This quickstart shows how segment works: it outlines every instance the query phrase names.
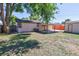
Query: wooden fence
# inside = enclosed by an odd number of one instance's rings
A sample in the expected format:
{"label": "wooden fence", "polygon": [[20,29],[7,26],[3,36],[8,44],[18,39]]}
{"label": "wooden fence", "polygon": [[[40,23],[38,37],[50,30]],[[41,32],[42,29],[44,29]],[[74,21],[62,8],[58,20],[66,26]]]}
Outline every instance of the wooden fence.
{"label": "wooden fence", "polygon": [[56,30],[64,30],[64,25],[53,25],[52,28]]}

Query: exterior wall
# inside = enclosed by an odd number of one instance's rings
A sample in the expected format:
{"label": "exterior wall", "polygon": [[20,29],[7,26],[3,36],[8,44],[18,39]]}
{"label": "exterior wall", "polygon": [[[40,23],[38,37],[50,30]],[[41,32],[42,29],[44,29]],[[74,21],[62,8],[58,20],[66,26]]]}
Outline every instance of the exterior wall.
{"label": "exterior wall", "polygon": [[[48,26],[48,30],[55,30],[53,29],[58,30],[64,30],[64,25],[57,25],[49,24]],[[47,30],[47,24],[43,25],[45,24],[40,24],[40,30]]]}
{"label": "exterior wall", "polygon": [[65,23],[65,27],[64,31],[66,32],[70,31],[68,29],[68,25],[69,24]]}
{"label": "exterior wall", "polygon": [[79,33],[79,23],[66,23],[65,26],[65,31],[68,32],[75,33]]}
{"label": "exterior wall", "polygon": [[53,30],[52,27],[52,25],[49,25],[48,28],[49,30]]}
{"label": "exterior wall", "polygon": [[73,33],[79,33],[79,23],[75,24],[73,24]]}
{"label": "exterior wall", "polygon": [[42,24],[39,25],[39,30],[42,31],[43,30],[47,30],[47,26],[48,26],[48,30],[52,30],[52,25]]}
{"label": "exterior wall", "polygon": [[33,31],[34,28],[37,28],[37,24],[35,23],[21,23],[21,28],[18,28],[18,32],[22,32]]}
{"label": "exterior wall", "polygon": [[39,27],[39,29],[40,31],[45,30],[47,29],[47,25],[40,24]]}
{"label": "exterior wall", "polygon": [[69,24],[69,32],[72,32],[72,24]]}
{"label": "exterior wall", "polygon": [[[43,24],[39,23],[41,24],[33,23],[21,23],[21,27],[22,28],[18,27],[18,32],[24,32],[33,31],[34,28],[38,28],[40,30],[38,31],[48,30],[52,31],[53,29],[57,30],[61,30],[62,29],[62,25],[58,25],[48,24]],[[37,27],[37,25],[38,25],[38,26]],[[63,27],[64,27],[64,26],[63,25]]]}

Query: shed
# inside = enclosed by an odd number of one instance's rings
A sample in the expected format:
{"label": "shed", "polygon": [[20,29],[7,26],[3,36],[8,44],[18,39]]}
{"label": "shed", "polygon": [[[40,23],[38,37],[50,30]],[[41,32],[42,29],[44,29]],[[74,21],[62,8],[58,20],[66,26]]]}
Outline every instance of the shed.
{"label": "shed", "polygon": [[78,33],[79,33],[79,21],[69,21],[65,23],[65,32]]}

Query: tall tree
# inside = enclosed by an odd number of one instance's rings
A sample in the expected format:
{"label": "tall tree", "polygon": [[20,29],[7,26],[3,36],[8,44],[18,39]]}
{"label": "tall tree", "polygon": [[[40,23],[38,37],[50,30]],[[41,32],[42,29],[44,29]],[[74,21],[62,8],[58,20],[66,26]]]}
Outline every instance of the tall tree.
{"label": "tall tree", "polygon": [[4,15],[4,5],[5,4],[1,3],[1,16],[3,24],[2,28],[2,32],[6,32],[6,25],[7,27],[6,22]]}
{"label": "tall tree", "polygon": [[70,19],[66,19],[65,22],[65,23],[71,21]]}
{"label": "tall tree", "polygon": [[[22,4],[22,3],[10,3],[10,4],[6,4],[6,17],[5,20],[3,20],[5,25],[6,25],[4,26],[6,29],[7,30],[8,27],[10,27],[8,26],[10,21],[12,20],[10,18],[12,16],[12,14],[15,11],[15,12],[21,12],[21,13],[24,12],[25,8],[27,10],[27,12],[29,12],[31,14],[31,16],[38,16],[38,19],[39,19],[45,23],[48,24],[51,19],[51,18],[54,18],[54,15],[56,12],[57,7],[56,4],[52,3],[51,5],[50,3],[42,3],[41,5],[40,3],[36,3],[34,4],[33,2],[32,4],[27,4],[27,3]],[[5,20],[6,20],[6,21]],[[7,27],[8,26],[8,27]],[[7,31],[6,31],[7,32]]]}
{"label": "tall tree", "polygon": [[[6,8],[5,13],[6,11],[6,16],[5,17],[3,16],[4,17],[3,22],[3,32],[5,33],[9,33],[9,28],[10,22],[12,22],[11,18],[12,14],[14,11],[17,12],[22,12],[20,13],[24,12],[24,9],[28,7],[26,7],[27,5],[26,4],[18,3],[6,3],[6,7],[5,8]],[[3,5],[5,4],[2,4],[2,7],[3,13],[4,15],[4,6]]]}
{"label": "tall tree", "polygon": [[10,3],[6,3],[6,16],[5,17],[6,25],[5,30],[6,28],[6,33],[9,33],[9,26],[10,14]]}
{"label": "tall tree", "polygon": [[65,22],[68,21],[72,21],[70,19],[66,19]]}
{"label": "tall tree", "polygon": [[[48,24],[50,20],[53,20],[54,16],[54,14],[56,14],[57,5],[54,3],[50,4],[52,3],[40,3],[42,4],[38,3],[36,4],[29,4],[31,8],[32,11],[31,16],[36,15],[40,16],[38,17],[42,19],[39,20],[44,21],[42,22]],[[48,26],[47,25],[47,27],[48,27]]]}

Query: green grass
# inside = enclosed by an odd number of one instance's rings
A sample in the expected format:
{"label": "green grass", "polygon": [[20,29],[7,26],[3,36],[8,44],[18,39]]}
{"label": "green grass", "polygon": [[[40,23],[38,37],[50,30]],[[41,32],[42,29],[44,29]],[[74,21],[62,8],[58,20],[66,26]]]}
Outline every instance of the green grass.
{"label": "green grass", "polygon": [[57,33],[50,33],[48,34],[38,33],[33,32],[28,35],[26,34],[9,34],[11,35],[4,34],[0,34],[0,53],[1,57],[3,55],[10,55],[8,56],[17,55],[17,56],[20,55],[18,56],[23,55],[30,55],[28,56],[32,55],[35,56],[33,55],[37,56],[36,55],[42,56],[46,55],[47,56],[56,55],[60,56],[58,55],[79,55],[79,35],[78,34],[64,33],[61,32]]}
{"label": "green grass", "polygon": [[63,33],[63,35],[66,35],[64,36],[68,37],[76,39],[79,39],[79,34],[75,34],[69,33]]}
{"label": "green grass", "polygon": [[[26,39],[30,36],[28,35],[20,34],[16,34],[14,35],[10,35],[9,38],[7,35],[2,35],[2,37],[7,37],[8,37],[9,40],[6,41],[6,40],[0,42],[0,55],[9,55],[7,56],[12,55],[23,55],[23,54],[28,52],[29,49],[32,49],[37,47],[39,43],[38,41],[33,39],[33,40]],[[5,39],[6,39],[6,38],[5,38]]]}

